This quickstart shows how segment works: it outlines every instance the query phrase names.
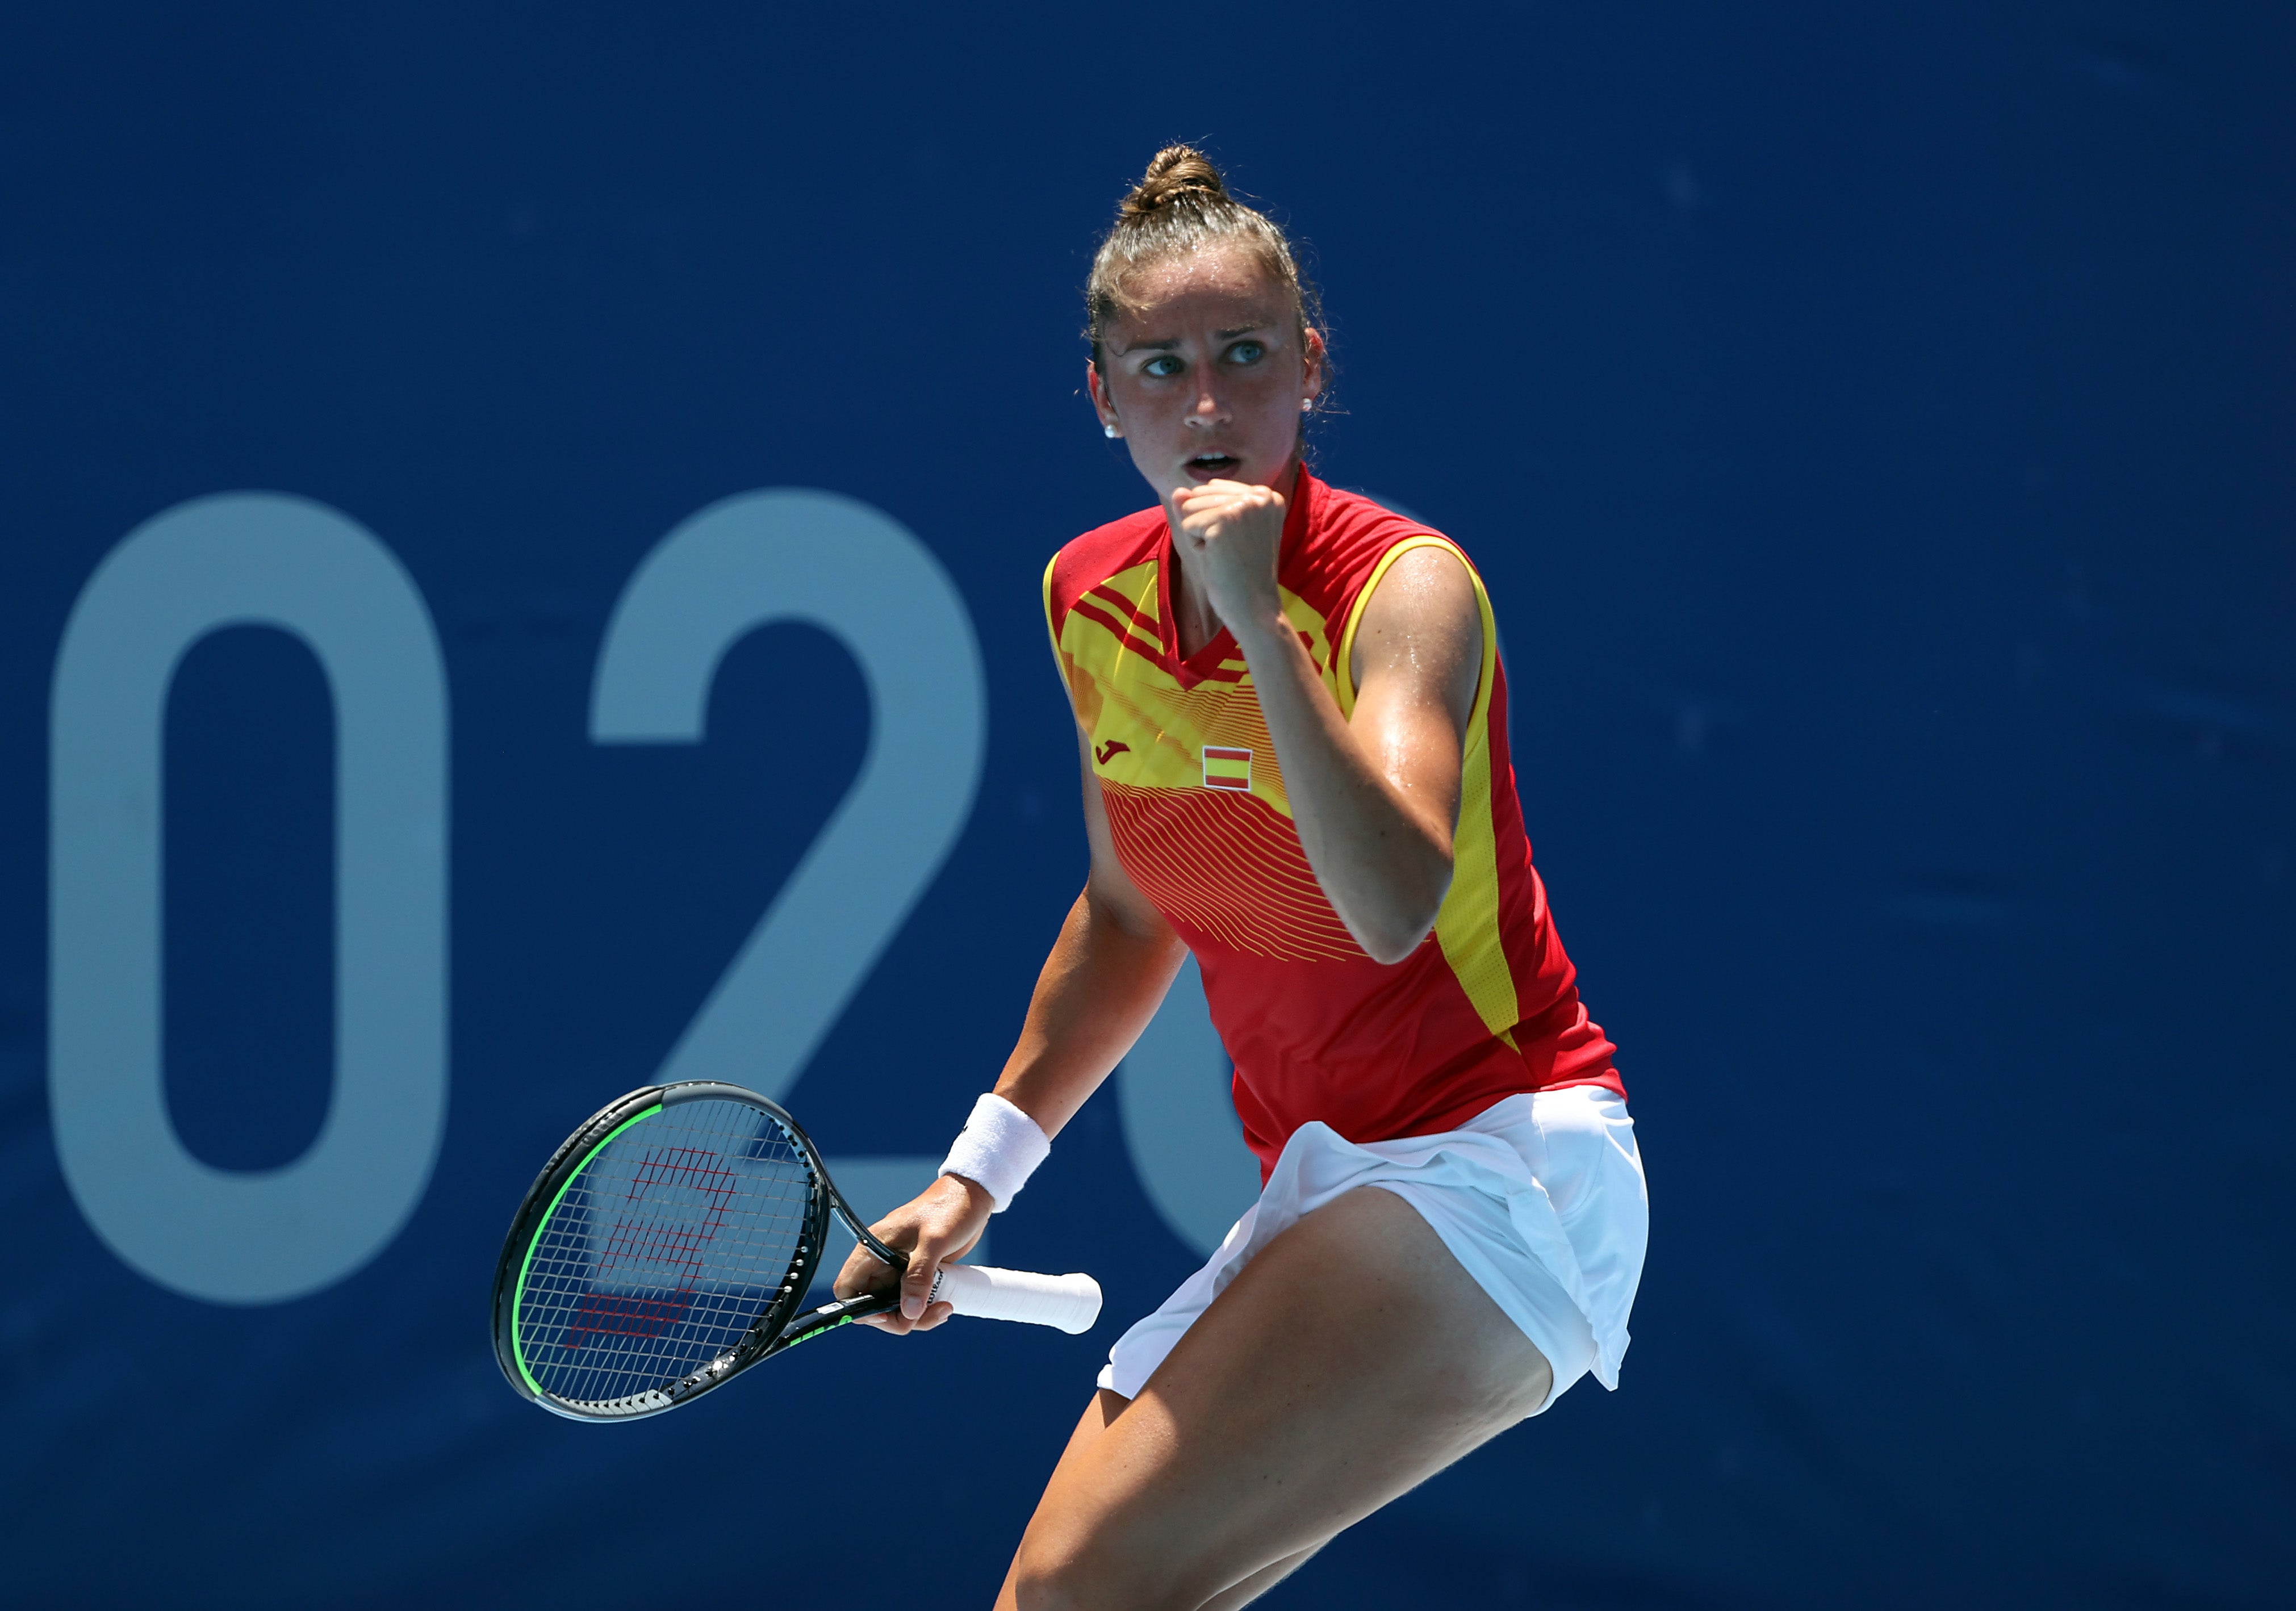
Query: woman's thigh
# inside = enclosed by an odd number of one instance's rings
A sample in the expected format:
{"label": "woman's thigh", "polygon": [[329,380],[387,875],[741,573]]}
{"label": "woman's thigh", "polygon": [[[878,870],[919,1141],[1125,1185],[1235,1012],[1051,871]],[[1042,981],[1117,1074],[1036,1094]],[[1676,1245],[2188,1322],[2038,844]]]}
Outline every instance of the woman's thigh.
{"label": "woman's thigh", "polygon": [[1029,1525],[998,1605],[1027,1611],[1086,1606],[1097,1611],[1199,1611],[1224,1591],[1324,1541],[1538,1408],[1552,1381],[1546,1360],[1454,1260],[1416,1211],[1388,1191],[1364,1188],[1309,1214],[1264,1248],[1193,1325],[1132,1402],[1104,1392],[1079,1425]]}

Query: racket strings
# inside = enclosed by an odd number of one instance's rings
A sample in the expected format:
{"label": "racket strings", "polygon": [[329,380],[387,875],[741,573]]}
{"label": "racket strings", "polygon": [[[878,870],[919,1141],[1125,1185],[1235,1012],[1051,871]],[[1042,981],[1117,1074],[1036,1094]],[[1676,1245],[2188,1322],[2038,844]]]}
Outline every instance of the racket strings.
{"label": "racket strings", "polygon": [[817,1188],[804,1155],[771,1117],[739,1101],[707,1100],[665,1108],[627,1127],[585,1160],[537,1234],[520,1295],[516,1340],[527,1369],[545,1393],[574,1402],[603,1403],[667,1386],[735,1348],[781,1293],[800,1258]]}

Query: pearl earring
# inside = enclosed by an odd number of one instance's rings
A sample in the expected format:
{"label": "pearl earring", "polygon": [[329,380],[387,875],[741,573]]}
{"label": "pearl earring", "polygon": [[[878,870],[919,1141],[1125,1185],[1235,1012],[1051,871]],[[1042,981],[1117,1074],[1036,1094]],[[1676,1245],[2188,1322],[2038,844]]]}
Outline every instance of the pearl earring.
{"label": "pearl earring", "polygon": [[1300,413],[1312,413],[1315,406],[1315,398],[1303,399],[1300,407]]}
{"label": "pearl earring", "polygon": [[1104,423],[1103,429],[1105,437],[1111,439],[1115,439],[1120,438],[1120,433],[1116,426],[1111,423]]}

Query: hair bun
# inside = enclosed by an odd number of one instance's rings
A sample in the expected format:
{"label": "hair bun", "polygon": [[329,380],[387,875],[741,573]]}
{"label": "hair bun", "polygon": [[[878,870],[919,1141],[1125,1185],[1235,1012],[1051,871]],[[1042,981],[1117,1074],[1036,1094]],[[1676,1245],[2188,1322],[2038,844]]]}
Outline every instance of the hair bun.
{"label": "hair bun", "polygon": [[[1295,330],[1303,348],[1323,322],[1315,290],[1301,275],[1291,244],[1281,228],[1257,209],[1229,193],[1219,171],[1200,150],[1176,143],[1159,151],[1119,206],[1117,217],[1098,243],[1086,287],[1086,330],[1095,371],[1103,364],[1103,340],[1111,323],[1132,305],[1127,288],[1141,270],[1163,260],[1210,251],[1242,250],[1292,302]],[[1327,374],[1329,359],[1319,355],[1316,362]]]}
{"label": "hair bun", "polygon": [[1119,206],[1119,219],[1127,221],[1147,217],[1184,200],[1194,200],[1200,204],[1229,200],[1220,172],[1202,152],[1185,145],[1172,145],[1159,151],[1149,164],[1144,177]]}

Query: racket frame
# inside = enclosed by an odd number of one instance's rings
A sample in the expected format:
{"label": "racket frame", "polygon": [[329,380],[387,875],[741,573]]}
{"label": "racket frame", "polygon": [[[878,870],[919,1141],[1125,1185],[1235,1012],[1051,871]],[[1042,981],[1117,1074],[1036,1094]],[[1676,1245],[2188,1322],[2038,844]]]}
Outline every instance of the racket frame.
{"label": "racket frame", "polygon": [[[798,1313],[824,1258],[830,1214],[834,1212],[860,1243],[898,1274],[906,1268],[907,1255],[875,1238],[839,1192],[814,1142],[783,1107],[753,1091],[719,1081],[693,1081],[639,1088],[605,1105],[554,1152],[518,1206],[498,1260],[492,1293],[492,1337],[497,1363],[514,1392],[555,1414],[582,1421],[622,1421],[641,1419],[682,1406],[766,1358],[855,1320],[890,1311],[899,1304],[898,1289],[840,1300]],[[815,1186],[798,1253],[779,1292],[734,1346],[673,1383],[618,1400],[576,1402],[552,1395],[532,1378],[519,1350],[518,1320],[537,1239],[573,1182],[613,1137],[661,1109],[713,1099],[738,1102],[760,1109],[782,1129],[800,1151]]]}

